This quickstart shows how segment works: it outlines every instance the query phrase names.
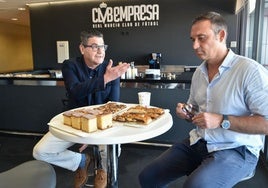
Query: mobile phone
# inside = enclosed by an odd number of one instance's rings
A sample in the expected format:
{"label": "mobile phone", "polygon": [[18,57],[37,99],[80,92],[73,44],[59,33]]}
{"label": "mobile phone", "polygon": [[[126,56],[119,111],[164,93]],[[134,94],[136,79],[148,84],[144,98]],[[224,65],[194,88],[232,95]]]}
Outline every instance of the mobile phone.
{"label": "mobile phone", "polygon": [[190,104],[183,104],[182,110],[187,113],[187,114],[189,117],[189,119],[185,119],[188,121],[192,121],[192,119],[194,116],[195,115],[199,112],[198,111],[197,107],[194,106]]}

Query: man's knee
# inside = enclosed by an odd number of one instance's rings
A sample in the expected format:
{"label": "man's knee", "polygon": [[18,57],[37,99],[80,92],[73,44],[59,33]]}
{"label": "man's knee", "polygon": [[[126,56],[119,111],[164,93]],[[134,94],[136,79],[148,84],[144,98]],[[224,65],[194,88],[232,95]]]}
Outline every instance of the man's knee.
{"label": "man's knee", "polygon": [[149,187],[147,186],[150,181],[151,177],[150,178],[151,174],[149,173],[144,169],[139,175],[138,177],[139,181],[140,184],[142,188]]}
{"label": "man's knee", "polygon": [[146,177],[146,173],[144,169],[140,172],[140,173],[138,177],[139,178],[139,182],[143,182],[146,178],[144,177]]}
{"label": "man's knee", "polygon": [[43,151],[37,146],[39,145],[35,145],[33,149],[33,150],[32,154],[35,159],[38,160],[43,160],[44,162],[44,156]]}

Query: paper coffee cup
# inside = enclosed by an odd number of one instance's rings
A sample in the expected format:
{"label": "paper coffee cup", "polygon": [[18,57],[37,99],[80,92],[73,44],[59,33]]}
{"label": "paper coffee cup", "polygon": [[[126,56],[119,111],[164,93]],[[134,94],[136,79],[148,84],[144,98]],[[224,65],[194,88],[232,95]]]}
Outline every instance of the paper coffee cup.
{"label": "paper coffee cup", "polygon": [[138,95],[139,103],[141,106],[145,106],[146,107],[150,106],[150,102],[151,94],[150,92],[139,92]]}

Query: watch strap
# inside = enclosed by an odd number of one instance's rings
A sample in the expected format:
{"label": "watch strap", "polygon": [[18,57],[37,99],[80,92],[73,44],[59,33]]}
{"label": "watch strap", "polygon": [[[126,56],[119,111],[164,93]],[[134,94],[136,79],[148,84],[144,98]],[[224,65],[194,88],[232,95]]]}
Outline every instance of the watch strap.
{"label": "watch strap", "polygon": [[228,115],[223,115],[223,120],[228,120]]}

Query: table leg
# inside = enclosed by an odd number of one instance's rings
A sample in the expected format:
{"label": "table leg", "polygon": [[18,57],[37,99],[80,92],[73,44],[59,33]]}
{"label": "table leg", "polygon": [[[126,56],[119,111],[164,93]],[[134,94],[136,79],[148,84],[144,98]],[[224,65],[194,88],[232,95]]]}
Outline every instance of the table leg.
{"label": "table leg", "polygon": [[107,162],[108,180],[108,188],[118,188],[118,149],[118,145],[114,144],[112,145],[108,145],[107,148],[107,158],[108,162]]}

